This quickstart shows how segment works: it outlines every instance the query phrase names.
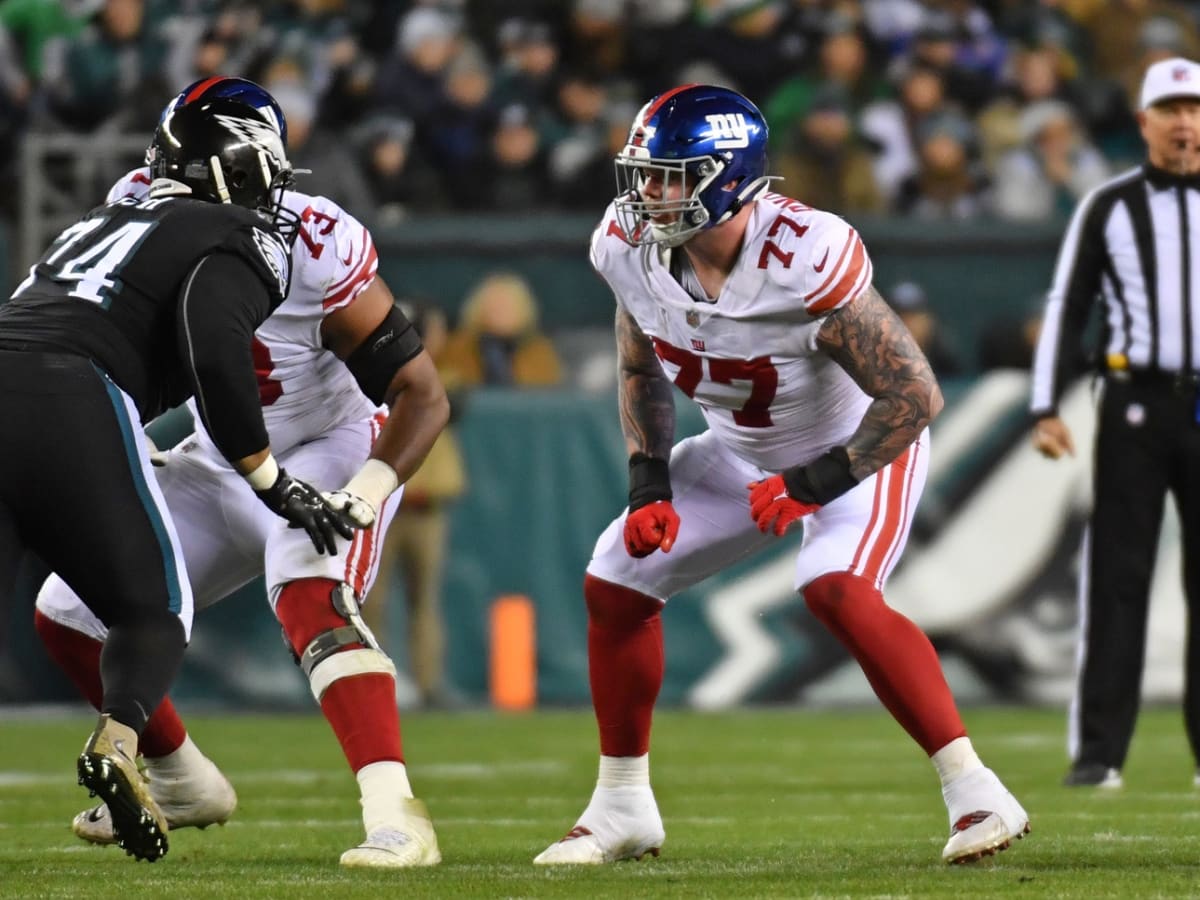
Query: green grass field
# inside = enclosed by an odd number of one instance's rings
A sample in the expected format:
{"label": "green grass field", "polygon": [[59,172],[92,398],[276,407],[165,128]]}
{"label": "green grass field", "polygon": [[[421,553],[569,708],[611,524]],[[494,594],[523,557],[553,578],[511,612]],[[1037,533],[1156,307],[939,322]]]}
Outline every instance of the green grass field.
{"label": "green grass field", "polygon": [[69,820],[86,802],[86,792],[73,783],[74,759],[93,723],[87,718],[0,718],[0,897],[535,897],[635,898],[650,897],[1200,897],[1200,790],[1193,789],[1191,763],[1178,712],[1146,711],[1141,720],[1123,791],[1106,793],[1063,789],[1063,717],[1055,711],[968,710],[967,722],[986,761],[1002,775],[1032,815],[1033,834],[1003,854],[975,866],[947,867],[939,859],[948,826],[933,769],[895,724],[880,712],[747,711],[727,714],[661,713],[656,722],[653,777],[668,836],[662,858],[599,868],[539,869],[531,858],[572,825],[590,793],[595,771],[593,724],[587,712],[552,712],[512,717],[482,713],[407,715],[405,741],[414,786],[433,813],[445,862],[433,869],[388,873],[338,870],[337,856],[360,839],[357,788],[324,721],[317,717],[194,717],[190,723],[195,739],[225,770],[239,790],[240,807],[227,827],[172,832],[169,856],[156,864],[136,863],[116,849],[85,846],[69,832]]}

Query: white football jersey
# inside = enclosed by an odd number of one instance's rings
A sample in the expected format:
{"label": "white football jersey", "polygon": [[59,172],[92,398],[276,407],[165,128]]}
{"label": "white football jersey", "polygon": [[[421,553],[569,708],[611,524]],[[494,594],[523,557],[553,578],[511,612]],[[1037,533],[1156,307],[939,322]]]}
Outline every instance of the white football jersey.
{"label": "white football jersey", "polygon": [[[370,418],[378,409],[363,393],[344,363],[322,346],[320,329],[325,316],[350,304],[374,279],[378,264],[377,253],[368,229],[330,199],[289,191],[284,194],[284,205],[301,217],[301,226],[293,251],[293,273],[288,297],[256,331],[253,349],[264,418],[273,450],[279,453],[318,436],[341,424]],[[130,197],[140,199],[148,195],[151,180],[147,167],[129,172],[109,190],[106,203]],[[205,432],[193,408],[199,442],[205,450],[220,459],[220,454]]]}
{"label": "white football jersey", "polygon": [[870,400],[835,361],[815,348],[820,315],[850,302],[870,286],[872,266],[859,234],[841,218],[778,194],[768,193],[753,206],[739,258],[715,302],[696,301],[669,272],[669,252],[654,246],[633,247],[625,240],[611,205],[591,239],[591,262],[613,291],[619,304],[652,340],[667,376],[698,404],[712,432],[732,452],[759,468],[776,472],[793,465],[804,464],[844,441],[857,429]]}

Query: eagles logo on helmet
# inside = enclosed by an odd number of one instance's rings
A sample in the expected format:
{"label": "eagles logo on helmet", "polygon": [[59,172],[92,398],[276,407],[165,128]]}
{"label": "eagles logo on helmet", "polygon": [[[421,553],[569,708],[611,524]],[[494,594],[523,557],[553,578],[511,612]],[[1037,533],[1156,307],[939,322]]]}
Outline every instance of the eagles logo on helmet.
{"label": "eagles logo on helmet", "polygon": [[[647,103],[635,117],[627,144],[615,160],[618,191],[614,209],[626,239],[634,245],[659,244],[677,246],[696,233],[726,221],[765,192],[772,177],[766,174],[768,129],[763,115],[751,101],[734,91],[713,85],[687,84],[660,94]],[[656,197],[647,196],[646,186],[654,180]]]}
{"label": "eagles logo on helmet", "polygon": [[294,172],[287,158],[281,133],[260,110],[237,99],[216,97],[169,105],[156,130],[146,157],[154,180],[151,187],[152,197],[179,192],[179,185],[187,188],[191,196],[212,202],[230,203],[260,212],[288,241],[295,239],[300,217],[283,205],[283,192],[294,184]]}

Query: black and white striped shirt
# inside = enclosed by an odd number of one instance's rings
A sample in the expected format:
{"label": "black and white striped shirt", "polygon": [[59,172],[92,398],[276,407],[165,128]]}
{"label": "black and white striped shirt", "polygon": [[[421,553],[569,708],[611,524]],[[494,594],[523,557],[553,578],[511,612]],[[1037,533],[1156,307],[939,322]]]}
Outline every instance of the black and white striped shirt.
{"label": "black and white striped shirt", "polygon": [[1079,347],[1094,300],[1099,296],[1103,302],[1102,367],[1139,369],[1190,374],[1200,371],[1200,245],[1189,236],[1194,222],[1200,239],[1200,176],[1176,176],[1145,164],[1109,180],[1085,196],[1074,213],[1059,252],[1034,363],[1034,379],[1031,408],[1035,415],[1053,414]]}

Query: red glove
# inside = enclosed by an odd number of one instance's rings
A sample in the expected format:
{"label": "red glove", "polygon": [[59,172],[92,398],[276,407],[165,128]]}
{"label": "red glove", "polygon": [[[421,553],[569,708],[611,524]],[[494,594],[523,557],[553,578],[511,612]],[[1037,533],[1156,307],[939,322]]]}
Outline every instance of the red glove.
{"label": "red glove", "polygon": [[660,500],[638,508],[627,515],[624,530],[625,547],[630,556],[637,558],[644,558],[660,548],[666,554],[672,548],[679,530],[680,520],[670,500]]}
{"label": "red glove", "polygon": [[766,533],[774,522],[774,533],[778,536],[782,536],[792,522],[819,509],[822,505],[818,503],[808,503],[793,499],[789,493],[782,474],[778,474],[764,480],[751,483],[747,485],[750,492],[750,514],[760,531]]}

